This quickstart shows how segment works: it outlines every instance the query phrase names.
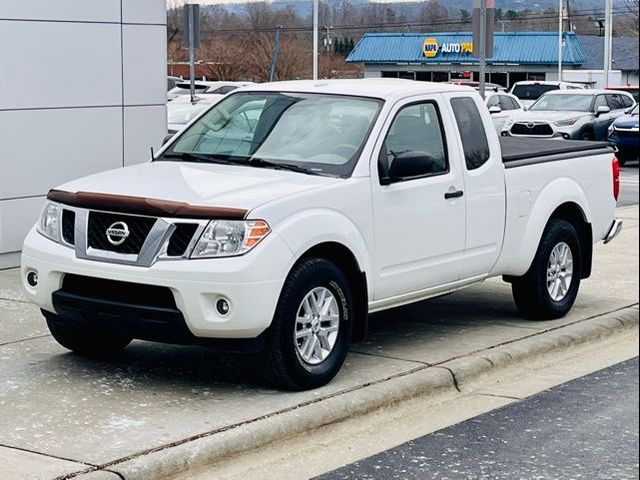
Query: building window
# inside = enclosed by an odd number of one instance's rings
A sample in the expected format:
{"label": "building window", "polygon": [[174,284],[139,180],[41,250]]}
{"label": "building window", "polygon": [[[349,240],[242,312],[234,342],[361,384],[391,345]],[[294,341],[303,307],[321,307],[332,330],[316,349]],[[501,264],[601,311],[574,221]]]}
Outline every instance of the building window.
{"label": "building window", "polygon": [[394,71],[382,71],[382,78],[398,78],[398,72]]}
{"label": "building window", "polygon": [[433,81],[432,78],[432,72],[416,72],[416,80],[421,81],[426,81],[430,82]]}
{"label": "building window", "polygon": [[433,72],[433,81],[436,82],[448,82],[449,80],[449,72]]}

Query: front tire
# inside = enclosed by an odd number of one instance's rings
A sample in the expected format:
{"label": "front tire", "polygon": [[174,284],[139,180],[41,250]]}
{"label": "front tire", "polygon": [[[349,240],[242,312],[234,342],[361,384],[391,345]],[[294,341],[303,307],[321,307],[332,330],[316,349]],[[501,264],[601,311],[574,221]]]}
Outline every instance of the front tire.
{"label": "front tire", "polygon": [[60,316],[47,312],[43,312],[49,329],[55,340],[62,346],[82,356],[99,357],[104,357],[111,356],[120,352],[132,341],[132,337],[126,335],[109,332],[94,330],[87,326],[66,322]]}
{"label": "front tire", "polygon": [[285,282],[276,310],[265,349],[263,366],[265,378],[275,386],[292,390],[303,390],[316,388],[326,384],[338,373],[346,358],[350,344],[354,310],[351,290],[347,278],[337,266],[326,260],[318,258],[307,258],[296,265]]}
{"label": "front tire", "polygon": [[575,229],[569,222],[558,219],[551,219],[544,231],[537,251],[529,271],[523,276],[516,279],[512,282],[512,292],[514,300],[519,311],[524,317],[539,320],[545,320],[561,318],[567,314],[574,304],[579,288],[582,270],[580,241]]}

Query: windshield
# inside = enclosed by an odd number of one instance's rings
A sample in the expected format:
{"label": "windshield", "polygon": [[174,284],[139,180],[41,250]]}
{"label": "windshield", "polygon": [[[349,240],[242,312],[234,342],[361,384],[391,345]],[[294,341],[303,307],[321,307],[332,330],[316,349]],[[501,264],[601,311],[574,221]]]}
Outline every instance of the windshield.
{"label": "windshield", "polygon": [[217,104],[185,131],[159,159],[174,161],[209,161],[213,163],[234,163],[260,167],[286,167],[307,173],[346,176],[351,174],[369,132],[379,112],[382,101],[369,98],[319,94],[266,92],[241,92],[229,96]]}
{"label": "windshield", "polygon": [[526,85],[516,85],[511,93],[512,93],[520,99],[523,100],[536,100],[546,93],[550,91],[559,90],[559,87],[556,85],[536,84],[532,84]]}
{"label": "windshield", "polygon": [[532,111],[565,111],[590,112],[593,99],[593,95],[575,94],[556,94],[552,95],[546,95],[539,99],[530,109]]}
{"label": "windshield", "polygon": [[167,106],[168,124],[185,125],[191,121],[196,116],[204,110],[208,108],[211,104],[202,103],[193,105],[192,103],[183,104],[172,102]]}

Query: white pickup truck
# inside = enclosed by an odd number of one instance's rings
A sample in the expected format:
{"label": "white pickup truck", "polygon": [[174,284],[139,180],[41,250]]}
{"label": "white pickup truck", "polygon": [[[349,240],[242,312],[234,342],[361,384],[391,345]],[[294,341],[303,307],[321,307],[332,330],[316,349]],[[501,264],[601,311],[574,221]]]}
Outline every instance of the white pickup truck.
{"label": "white pickup truck", "polygon": [[581,280],[590,276],[593,243],[612,240],[622,225],[614,216],[619,185],[617,162],[610,148],[603,143],[499,138],[479,94],[466,87],[397,80],[366,80],[272,82],[239,89],[192,121],[149,162],[80,179],[50,191],[40,219],[26,239],[22,259],[22,279],[29,298],[41,308],[53,336],[62,346],[84,355],[105,355],[122,349],[134,338],[262,354],[265,377],[282,388],[309,389],[328,383],[341,368],[351,343],[365,337],[368,314],[444,294],[499,275],[512,284],[515,303],[523,316],[538,320],[564,316],[574,304]]}

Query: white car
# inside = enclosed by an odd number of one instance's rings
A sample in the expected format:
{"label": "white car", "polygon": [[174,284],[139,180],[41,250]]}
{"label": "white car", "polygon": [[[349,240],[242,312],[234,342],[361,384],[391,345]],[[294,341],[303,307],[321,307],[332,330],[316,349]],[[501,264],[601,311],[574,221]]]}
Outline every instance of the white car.
{"label": "white car", "polygon": [[192,100],[190,95],[182,96],[177,98],[173,101],[168,103],[167,108],[168,130],[168,135],[173,135],[184,128],[190,122],[200,114],[224,97],[224,95],[212,94],[199,94]]}
{"label": "white car", "polygon": [[554,81],[521,81],[514,84],[509,92],[517,97],[518,97],[523,107],[528,108],[545,93],[558,90],[581,90],[585,89],[584,85],[575,83]]}
{"label": "white car", "polygon": [[502,136],[549,138],[562,138],[568,140],[591,140],[606,141],[608,136],[608,129],[615,119],[623,115],[634,103],[634,99],[629,93],[610,90],[592,89],[583,89],[579,90],[559,90],[546,93],[526,111],[513,114],[503,125]]}
{"label": "white car", "polygon": [[491,92],[486,95],[485,101],[497,133],[501,132],[506,121],[508,121],[513,115],[524,111],[519,99],[514,95],[504,92]]}
{"label": "white car", "polygon": [[[215,81],[198,81],[194,82],[196,93],[197,95],[204,94],[208,94],[225,95],[240,87],[251,85],[254,83],[252,82],[237,82]],[[179,83],[172,89],[168,93],[168,101],[172,101],[181,96],[190,95],[191,91],[190,81],[184,81]]]}
{"label": "white car", "polygon": [[50,191],[40,218],[25,240],[20,271],[27,297],[41,308],[54,338],[66,348],[85,355],[107,355],[121,350],[135,338],[260,353],[265,378],[286,389],[309,389],[328,383],[340,370],[352,342],[364,339],[368,314],[442,295],[499,275],[512,284],[516,306],[525,317],[539,319],[561,318],[573,307],[581,281],[590,276],[593,243],[614,238],[622,225],[614,216],[619,185],[618,168],[611,148],[598,143],[498,138],[486,107],[478,93],[466,87],[392,79],[277,82],[249,87],[232,92],[172,139],[152,161],[75,180]]}

